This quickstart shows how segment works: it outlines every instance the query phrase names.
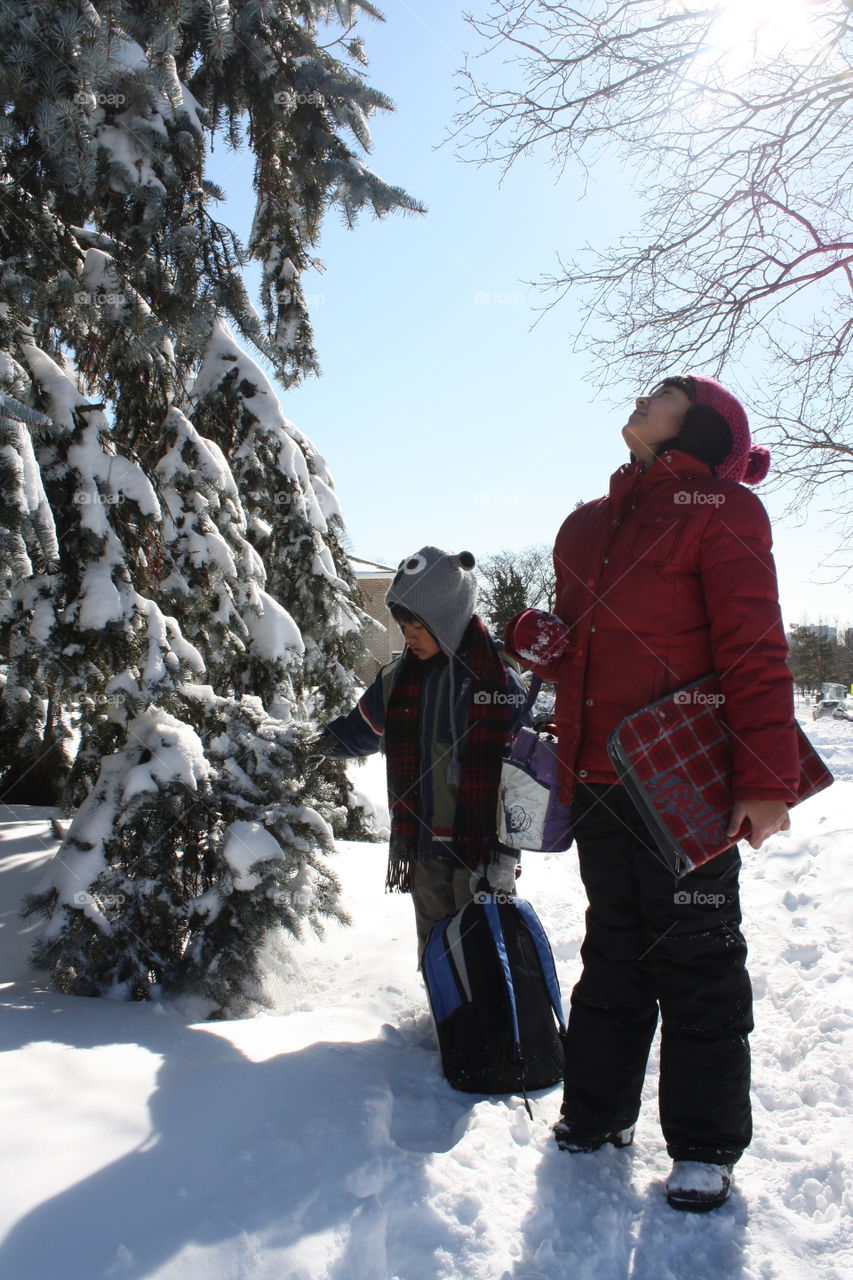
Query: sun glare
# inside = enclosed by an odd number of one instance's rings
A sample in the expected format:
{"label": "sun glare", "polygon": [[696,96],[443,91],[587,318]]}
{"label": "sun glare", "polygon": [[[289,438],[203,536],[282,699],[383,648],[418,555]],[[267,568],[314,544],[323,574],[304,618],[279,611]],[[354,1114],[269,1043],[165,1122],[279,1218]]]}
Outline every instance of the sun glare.
{"label": "sun glare", "polygon": [[815,44],[817,39],[810,0],[721,0],[713,27],[712,41],[717,51],[723,55],[727,65],[735,64],[746,65],[754,56],[771,57],[786,51],[790,53],[804,51]]}

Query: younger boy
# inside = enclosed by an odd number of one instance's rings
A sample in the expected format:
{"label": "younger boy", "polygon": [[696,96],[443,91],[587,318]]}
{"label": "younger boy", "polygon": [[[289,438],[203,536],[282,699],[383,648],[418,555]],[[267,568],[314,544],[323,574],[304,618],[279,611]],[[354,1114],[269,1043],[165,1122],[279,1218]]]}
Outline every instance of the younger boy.
{"label": "younger boy", "polygon": [[494,891],[513,892],[518,854],[498,841],[496,827],[501,764],[511,730],[519,723],[526,697],[524,685],[474,611],[477,590],[472,553],[453,554],[429,545],[402,561],[385,599],[406,641],[402,655],[381,669],[354,709],[325,726],[316,749],[333,757],[365,756],[383,748],[386,756],[391,828],[387,888],[412,894],[417,926],[419,963],[433,924],[456,911],[472,897],[483,874]]}

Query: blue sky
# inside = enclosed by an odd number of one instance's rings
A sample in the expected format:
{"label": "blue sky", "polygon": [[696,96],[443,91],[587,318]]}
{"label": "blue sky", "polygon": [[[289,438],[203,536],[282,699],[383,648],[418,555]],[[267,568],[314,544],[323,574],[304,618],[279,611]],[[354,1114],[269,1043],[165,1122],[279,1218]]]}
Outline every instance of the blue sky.
{"label": "blue sky", "polygon": [[[526,283],[556,266],[556,256],[628,230],[637,202],[622,172],[612,164],[599,165],[587,192],[579,171],[557,177],[544,155],[522,161],[501,183],[498,169],[463,163],[443,141],[457,105],[455,73],[479,42],[453,1],[432,6],[384,0],[384,25],[362,18],[358,26],[367,46],[370,83],[393,98],[396,113],[374,118],[370,164],[385,180],[404,187],[428,207],[426,216],[365,217],[353,232],[332,212],[318,249],[325,269],[305,279],[323,376],[282,394],[285,412],[326,455],[335,479],[355,555],[394,563],[428,541],[483,557],[500,549],[549,542],[573,505],[605,492],[609,474],[627,458],[620,434],[631,397],[611,401],[584,378],[590,368],[583,352],[572,349],[580,317],[571,302],[563,302],[533,325],[543,297]],[[785,494],[762,495],[773,518],[785,622],[853,620],[853,601],[844,586],[816,585],[830,576],[819,568],[836,544],[821,513],[781,521]],[[222,215],[246,238],[252,215],[251,156],[217,150],[209,173],[230,195]]]}

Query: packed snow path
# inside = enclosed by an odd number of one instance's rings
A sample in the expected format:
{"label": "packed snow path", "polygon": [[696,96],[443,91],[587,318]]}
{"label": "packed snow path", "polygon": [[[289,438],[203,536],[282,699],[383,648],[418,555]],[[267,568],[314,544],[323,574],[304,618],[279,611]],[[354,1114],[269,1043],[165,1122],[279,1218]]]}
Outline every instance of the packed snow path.
{"label": "packed snow path", "polygon": [[[268,952],[269,986],[275,1013],[228,1023],[195,1022],[193,1008],[126,1005],[47,994],[27,971],[25,955],[35,929],[16,918],[17,905],[55,849],[45,810],[0,811],[0,952],[3,1133],[0,1268],[4,1280],[429,1280],[841,1280],[853,1274],[851,1219],[853,1033],[850,929],[853,899],[853,726],[825,720],[809,730],[838,777],[836,785],[795,813],[793,830],[746,857],[743,898],[757,1003],[753,1053],[756,1139],[737,1171],[736,1191],[724,1209],[707,1216],[680,1215],[665,1206],[662,1184],[669,1167],[657,1124],[653,1063],[634,1148],[572,1157],[557,1150],[549,1133],[560,1103],[558,1088],[534,1096],[532,1124],[518,1099],[483,1099],[454,1092],[442,1078],[414,956],[414,930],[409,899],[383,894],[384,847],[341,843],[338,865],[353,926]],[[577,972],[584,900],[572,855],[525,855],[521,886],[549,930],[566,999]],[[377,789],[378,760],[356,775],[371,792]]]}

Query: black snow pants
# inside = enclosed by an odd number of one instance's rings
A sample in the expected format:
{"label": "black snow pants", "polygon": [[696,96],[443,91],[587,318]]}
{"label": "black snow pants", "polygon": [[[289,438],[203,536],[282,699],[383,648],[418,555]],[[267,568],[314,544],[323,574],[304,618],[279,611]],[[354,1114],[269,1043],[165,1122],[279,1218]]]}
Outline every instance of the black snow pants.
{"label": "black snow pants", "polygon": [[623,786],[588,785],[579,787],[573,805],[574,830],[588,902],[582,976],[573,990],[567,1034],[563,1114],[586,1132],[605,1133],[629,1127],[637,1119],[646,1065],[660,1010],[661,1026],[659,1097],[660,1122],[671,1158],[724,1163],[736,1162],[751,1138],[749,1033],[752,1029],[752,1003],[738,893],[739,854],[736,847],[678,880],[665,863]]}

